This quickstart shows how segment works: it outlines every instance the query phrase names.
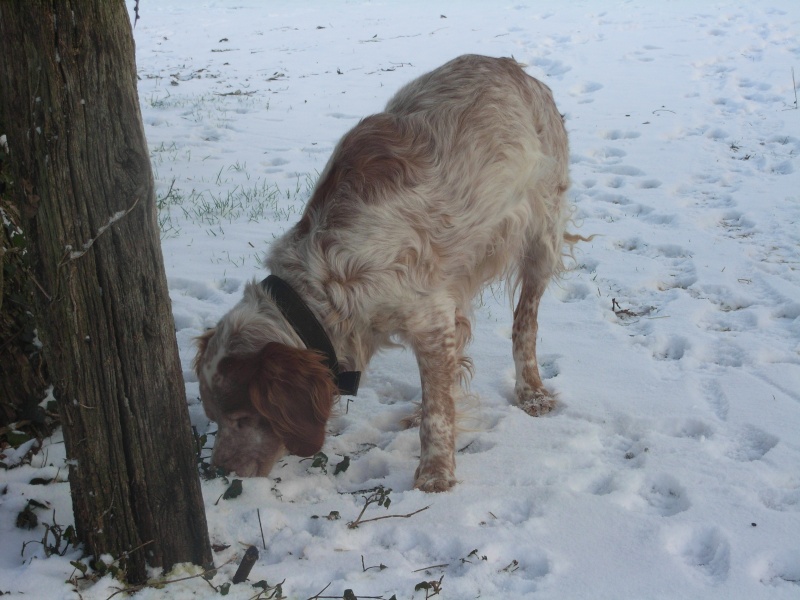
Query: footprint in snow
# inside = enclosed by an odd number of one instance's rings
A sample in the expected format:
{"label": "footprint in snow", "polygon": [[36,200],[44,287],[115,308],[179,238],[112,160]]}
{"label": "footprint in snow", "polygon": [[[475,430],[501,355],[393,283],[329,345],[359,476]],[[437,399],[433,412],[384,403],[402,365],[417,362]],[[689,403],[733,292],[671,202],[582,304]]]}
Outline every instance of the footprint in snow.
{"label": "footprint in snow", "polygon": [[659,277],[656,286],[660,291],[664,291],[674,289],[687,289],[694,285],[698,280],[695,264],[690,258],[677,258],[666,261],[667,267],[666,272]]}
{"label": "footprint in snow", "polygon": [[623,177],[619,176],[615,176],[607,179],[605,183],[606,187],[610,188],[615,189],[621,188],[625,186],[626,181]]}
{"label": "footprint in snow", "polygon": [[742,462],[749,462],[759,460],[777,445],[779,441],[778,437],[751,425],[743,426],[739,431],[734,433],[730,446],[725,454],[731,459]]}
{"label": "footprint in snow", "polygon": [[767,91],[771,89],[772,85],[768,83],[760,82],[747,78],[743,77],[739,79],[737,86],[744,89],[755,89],[761,91]]}
{"label": "footprint in snow", "polygon": [[746,364],[750,364],[752,361],[746,350],[737,344],[728,340],[720,339],[716,339],[710,344],[706,344],[700,347],[698,351],[698,356],[704,363],[717,365],[724,367],[740,367]]}
{"label": "footprint in snow", "polygon": [[597,160],[608,163],[619,163],[623,157],[627,155],[627,151],[611,146],[605,146],[591,151],[591,156]]}
{"label": "footprint in snow", "polygon": [[645,221],[652,224],[667,227],[671,227],[675,224],[677,219],[677,215],[671,214],[667,214],[652,212],[652,213],[645,215],[643,219]]}
{"label": "footprint in snow", "polygon": [[570,94],[579,98],[577,101],[578,104],[585,104],[593,102],[594,100],[591,96],[593,93],[603,88],[602,84],[595,82],[585,82],[573,86],[570,90]]}
{"label": "footprint in snow", "polygon": [[605,211],[597,205],[591,208],[595,217],[603,218],[603,213],[613,215],[612,220],[624,217],[636,217],[645,218],[653,212],[653,208],[643,204],[632,202],[627,196],[616,193],[605,193],[598,190],[590,190],[586,194],[601,202],[611,205],[611,210]]}
{"label": "footprint in snow", "polygon": [[502,497],[486,498],[477,501],[465,507],[461,517],[465,525],[470,526],[478,525],[482,527],[503,528],[510,526],[520,526],[527,523],[532,519],[544,516],[543,506],[547,499],[543,497],[528,497],[524,495],[507,493],[502,495]]}
{"label": "footprint in snow", "polygon": [[407,404],[409,408],[413,407],[415,402],[419,402],[421,392],[418,384],[388,379],[381,382],[376,382],[373,386],[378,395],[378,399],[381,404],[393,405],[399,402]]}
{"label": "footprint in snow", "polygon": [[547,77],[551,77],[557,79],[561,79],[563,75],[570,71],[572,67],[565,65],[562,61],[543,57],[536,57],[522,61],[525,63],[537,67],[543,71]]}
{"label": "footprint in snow", "polygon": [[646,255],[649,247],[648,244],[638,237],[631,237],[616,240],[614,243],[615,247],[620,250],[637,254]]}
{"label": "footprint in snow", "polygon": [[800,587],[800,550],[789,550],[759,559],[755,565],[754,571],[762,584],[778,588],[785,587],[794,590]]}
{"label": "footprint in snow", "polygon": [[730,569],[730,544],[722,531],[715,526],[695,528],[676,528],[666,533],[666,550],[679,559],[698,574],[715,582],[721,582],[727,577]]}
{"label": "footprint in snow", "polygon": [[589,484],[584,491],[597,496],[602,496],[610,494],[619,489],[619,486],[616,477],[612,474],[608,474],[599,477],[589,483]]}
{"label": "footprint in snow", "polygon": [[683,336],[677,335],[672,335],[657,334],[646,336],[644,339],[636,340],[636,343],[643,345],[650,350],[652,356],[655,360],[662,361],[674,361],[681,360],[691,347],[689,340]]}
{"label": "footprint in snow", "polygon": [[637,50],[625,55],[626,60],[636,60],[642,62],[651,62],[655,60],[654,58],[647,53],[643,51]]}
{"label": "footprint in snow", "polygon": [[632,177],[637,177],[646,174],[641,169],[628,165],[611,165],[609,166],[602,167],[598,170],[601,172]]}
{"label": "footprint in snow", "polygon": [[782,512],[800,512],[800,484],[793,487],[777,488],[770,488],[761,492],[760,498],[764,506],[772,510]]}
{"label": "footprint in snow", "polygon": [[261,164],[264,167],[262,172],[271,174],[280,172],[284,170],[283,167],[289,164],[290,161],[281,157],[276,157],[269,160],[262,161]]}
{"label": "footprint in snow", "polygon": [[647,179],[639,182],[637,186],[641,189],[654,189],[659,187],[663,184],[660,180],[656,179]]}
{"label": "footprint in snow", "polygon": [[728,398],[718,381],[714,380],[707,380],[700,385],[701,392],[707,404],[715,415],[722,421],[727,421],[730,405]]}
{"label": "footprint in snow", "polygon": [[556,378],[560,373],[560,369],[558,365],[558,359],[561,358],[557,355],[543,355],[539,361],[540,374],[542,379],[545,380]]}
{"label": "footprint in snow", "polygon": [[689,509],[691,505],[686,491],[675,478],[667,474],[662,475],[648,479],[640,490],[640,494],[652,510],[663,516],[668,517],[676,515]]}
{"label": "footprint in snow", "polygon": [[729,312],[740,311],[753,306],[754,302],[751,298],[736,292],[727,286],[715,284],[704,284],[706,285],[694,286],[690,292],[693,297],[707,300],[717,307],[717,309],[723,312]]}
{"label": "footprint in snow", "polygon": [[648,453],[649,449],[644,440],[637,438],[637,435],[632,437],[622,437],[618,442],[613,445],[613,452],[624,460],[625,466],[636,469],[643,467]]}
{"label": "footprint in snow", "polygon": [[735,238],[744,238],[751,237],[756,231],[755,223],[739,211],[733,210],[727,210],[719,214],[716,224],[727,236]]}
{"label": "footprint in snow", "polygon": [[[397,466],[393,464],[391,456],[385,451],[378,449],[370,449],[358,458],[350,456],[350,461],[346,472],[339,475],[343,483],[355,489],[369,488],[379,485],[386,481],[388,477],[397,471]],[[333,462],[337,464],[341,460],[336,458]]]}
{"label": "footprint in snow", "polygon": [[758,321],[754,313],[746,311],[723,312],[715,308],[710,308],[697,317],[697,324],[700,328],[713,333],[743,332],[755,329],[758,325]]}
{"label": "footprint in snow", "polygon": [[587,284],[577,281],[564,281],[559,283],[557,287],[553,288],[554,294],[561,302],[569,303],[581,301],[593,295],[593,293]]}
{"label": "footprint in snow", "polygon": [[630,206],[632,203],[630,199],[626,196],[621,194],[599,193],[594,195],[594,198],[599,201],[620,206]]}
{"label": "footprint in snow", "polygon": [[712,426],[702,420],[689,418],[690,419],[680,419],[668,422],[661,428],[664,433],[670,436],[678,438],[686,438],[700,441],[712,438],[714,435],[714,430]]}
{"label": "footprint in snow", "polygon": [[625,131],[617,129],[609,130],[601,133],[601,138],[609,140],[634,139],[640,137],[641,133],[637,131]]}

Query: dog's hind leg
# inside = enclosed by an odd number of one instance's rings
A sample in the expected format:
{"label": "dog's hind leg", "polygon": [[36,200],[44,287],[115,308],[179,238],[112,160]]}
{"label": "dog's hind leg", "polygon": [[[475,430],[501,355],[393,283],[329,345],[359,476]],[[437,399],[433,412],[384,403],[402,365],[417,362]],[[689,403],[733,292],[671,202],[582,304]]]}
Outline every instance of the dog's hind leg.
{"label": "dog's hind leg", "polygon": [[555,398],[544,386],[541,380],[536,355],[536,345],[538,330],[538,310],[541,298],[546,288],[553,271],[550,265],[549,254],[544,248],[529,245],[528,250],[519,265],[520,295],[514,314],[512,333],[512,344],[516,375],[515,394],[517,403],[524,411],[533,416],[540,416],[552,410],[556,404]]}

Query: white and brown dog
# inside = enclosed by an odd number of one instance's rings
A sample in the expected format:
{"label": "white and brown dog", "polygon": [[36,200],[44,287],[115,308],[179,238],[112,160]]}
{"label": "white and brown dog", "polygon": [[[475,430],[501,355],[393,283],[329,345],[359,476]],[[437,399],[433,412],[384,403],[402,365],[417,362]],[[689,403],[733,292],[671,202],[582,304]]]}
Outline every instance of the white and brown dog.
{"label": "white and brown dog", "polygon": [[470,337],[471,301],[488,282],[505,277],[512,294],[519,294],[513,322],[513,357],[516,368],[516,403],[534,417],[552,410],[555,400],[541,384],[536,355],[538,303],[550,279],[563,269],[563,252],[579,238],[564,231],[570,212],[565,193],[569,187],[567,134],[548,87],[526,74],[515,60],[468,55],[456,59],[406,85],[391,99],[382,113],[365,118],[342,138],[325,168],[300,221],[272,245],[265,263],[272,275],[260,284],[248,283],[242,300],[211,330],[200,336],[195,364],[205,411],[219,425],[212,462],[243,476],[267,476],[276,460],[287,452],[307,457],[321,450],[333,404],[341,393],[355,394],[360,373],[376,351],[398,338],[414,350],[420,371],[422,398],[419,420],[421,448],[414,486],[427,492],[440,492],[455,484],[455,406],[471,364],[464,352]]}

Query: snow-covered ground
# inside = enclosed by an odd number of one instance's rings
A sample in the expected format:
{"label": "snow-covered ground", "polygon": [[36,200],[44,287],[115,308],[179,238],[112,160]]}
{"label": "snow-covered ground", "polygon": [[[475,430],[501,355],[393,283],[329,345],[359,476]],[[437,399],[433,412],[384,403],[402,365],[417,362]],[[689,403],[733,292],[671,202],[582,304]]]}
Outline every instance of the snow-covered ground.
{"label": "snow-covered ground", "polygon": [[[501,286],[478,298],[472,355],[477,370],[471,388],[481,398],[458,442],[458,485],[446,494],[430,495],[411,489],[419,448],[418,433],[398,425],[420,393],[414,357],[401,349],[377,356],[348,412],[330,422],[327,470],[290,456],[266,479],[245,479],[241,497],[218,501],[227,484],[219,478],[202,484],[219,571],[211,585],[229,582],[248,544],[260,549],[249,582],[281,583],[285,597],[378,598],[452,598],[800,599],[800,114],[796,102],[800,80],[800,5],[794,0],[754,2],[543,1],[503,4],[484,2],[289,2],[164,0],[140,3],[141,18],[135,29],[141,105],[162,207],[163,246],[192,421],[201,433],[215,431],[199,405],[191,339],[212,325],[239,299],[245,281],[265,275],[258,262],[271,241],[297,219],[315,179],[340,136],[363,116],[377,112],[400,85],[462,53],[513,56],[552,88],[571,135],[574,214],[581,233],[599,235],[579,247],[574,270],[546,293],[541,311],[539,357],[547,385],[560,395],[560,408],[536,420],[512,405],[511,311]],[[18,530],[14,520],[30,498],[50,507],[34,509],[42,522],[68,525],[72,517],[61,444],[57,436],[27,465],[0,473],[0,592],[27,598],[108,598],[119,584],[108,576],[78,592],[68,583],[78,552],[46,558],[40,543],[45,529]],[[200,578],[137,592],[136,598],[213,598],[220,594]],[[391,488],[389,508],[370,504],[362,518],[415,514],[349,527],[376,486]],[[228,598],[253,598],[260,589],[243,584],[230,587]],[[31,478],[57,476],[62,483],[30,486]],[[197,572],[186,567],[169,576],[177,579]],[[350,469],[333,473],[346,456]]]}

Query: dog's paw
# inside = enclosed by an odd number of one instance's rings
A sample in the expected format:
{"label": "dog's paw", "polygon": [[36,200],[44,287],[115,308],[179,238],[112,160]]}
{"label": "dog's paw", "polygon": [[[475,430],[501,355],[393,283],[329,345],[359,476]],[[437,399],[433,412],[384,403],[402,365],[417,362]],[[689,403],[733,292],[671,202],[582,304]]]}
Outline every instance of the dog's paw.
{"label": "dog's paw", "polygon": [[543,388],[537,390],[525,389],[527,390],[517,389],[516,391],[517,403],[520,408],[528,414],[535,417],[544,415],[552,411],[557,406],[557,401],[555,397]]}
{"label": "dog's paw", "polygon": [[454,474],[450,473],[422,473],[415,479],[414,488],[429,493],[436,493],[448,491],[455,485],[456,481]]}

